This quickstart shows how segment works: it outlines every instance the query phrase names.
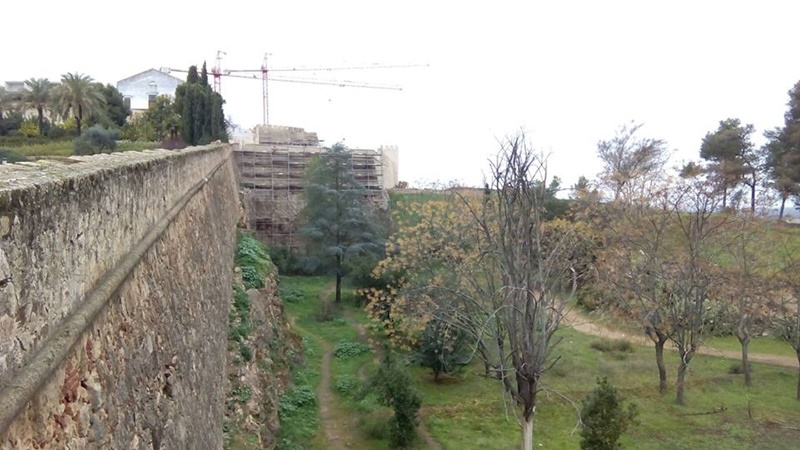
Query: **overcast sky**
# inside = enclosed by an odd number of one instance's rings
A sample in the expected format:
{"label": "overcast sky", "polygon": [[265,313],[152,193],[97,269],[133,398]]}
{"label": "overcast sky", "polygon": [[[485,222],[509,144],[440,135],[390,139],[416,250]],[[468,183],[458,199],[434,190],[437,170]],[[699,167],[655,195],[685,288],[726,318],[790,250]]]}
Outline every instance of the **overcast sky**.
{"label": "overcast sky", "polygon": [[[331,144],[343,139],[347,146],[373,148],[386,143],[400,148],[400,179],[415,184],[456,180],[481,185],[487,158],[497,150],[497,139],[524,127],[535,146],[551,154],[550,171],[571,184],[582,174],[593,178],[601,167],[595,157],[596,141],[612,137],[617,127],[632,120],[645,123],[642,136],[666,139],[676,152],[675,161],[697,158],[701,138],[724,118],[737,117],[761,131],[781,124],[789,90],[800,78],[797,32],[800,2],[784,0],[734,1],[505,1],[479,2],[447,1],[263,1],[226,0],[217,2],[84,0],[80,2],[41,0],[37,2],[4,2],[2,9],[4,42],[0,81],[45,77],[56,80],[65,72],[82,72],[108,84],[152,67],[183,68],[206,61],[212,67],[217,50],[225,51],[222,69],[259,69],[265,52],[270,52],[270,68],[387,64],[430,64],[421,68],[305,73],[295,75],[401,85],[403,92],[271,82],[270,87],[270,124],[304,127]],[[225,114],[247,129],[261,122],[261,82],[223,77],[221,91],[227,102]]]}

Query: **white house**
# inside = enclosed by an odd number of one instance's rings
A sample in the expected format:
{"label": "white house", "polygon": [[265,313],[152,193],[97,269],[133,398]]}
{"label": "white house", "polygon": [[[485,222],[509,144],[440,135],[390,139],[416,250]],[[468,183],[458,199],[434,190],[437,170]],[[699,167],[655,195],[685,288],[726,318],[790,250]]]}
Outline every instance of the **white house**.
{"label": "white house", "polygon": [[125,104],[129,106],[133,112],[139,112],[147,110],[150,104],[154,103],[156,99],[159,95],[167,95],[174,98],[176,88],[185,81],[168,73],[154,69],[150,69],[145,71],[121,80],[117,82],[117,89],[122,93]]}

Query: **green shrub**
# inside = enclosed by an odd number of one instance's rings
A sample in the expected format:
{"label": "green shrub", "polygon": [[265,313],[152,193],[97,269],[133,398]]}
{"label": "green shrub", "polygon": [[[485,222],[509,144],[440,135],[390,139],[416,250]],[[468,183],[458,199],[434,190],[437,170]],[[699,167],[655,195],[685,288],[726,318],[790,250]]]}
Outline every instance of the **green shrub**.
{"label": "green shrub", "polygon": [[343,395],[347,397],[351,397],[355,395],[362,387],[362,383],[355,377],[351,375],[346,374],[338,377],[335,383],[335,390]]}
{"label": "green shrub", "polygon": [[636,405],[630,403],[626,409],[623,404],[624,400],[615,387],[609,383],[607,378],[597,380],[598,385],[583,403],[583,407],[580,415],[583,426],[581,432],[581,440],[580,447],[584,450],[610,450],[619,448],[618,440],[631,424],[636,423],[637,410]]}
{"label": "green shrub", "polygon": [[47,132],[47,137],[51,139],[57,140],[66,138],[70,134],[67,130],[62,127],[58,126],[52,126]]}
{"label": "green shrub", "polygon": [[23,122],[19,130],[19,132],[29,138],[39,136],[40,134],[38,123],[35,119],[28,119]]}
{"label": "green shrub", "polygon": [[279,412],[283,415],[295,413],[306,407],[315,406],[317,401],[313,390],[307,385],[300,385],[298,386],[294,386],[285,394],[281,398],[279,408]]}
{"label": "green shrub", "polygon": [[25,156],[13,150],[5,148],[0,148],[0,161],[4,161],[7,163],[13,163],[30,160]]}
{"label": "green shrub", "polygon": [[632,353],[634,349],[633,345],[630,341],[618,339],[602,339],[594,341],[590,344],[591,348],[605,353],[607,352]]}
{"label": "green shrub", "polygon": [[243,282],[247,289],[261,289],[264,285],[264,278],[268,273],[271,262],[265,245],[247,233],[239,232],[237,238],[237,250],[235,258],[235,263],[241,270]]}
{"label": "green shrub", "polygon": [[329,322],[339,317],[339,312],[337,306],[333,302],[327,301],[319,301],[315,314],[316,320],[319,322]]}
{"label": "green shrub", "polygon": [[334,348],[333,354],[336,358],[343,359],[348,359],[357,357],[370,351],[370,347],[365,344],[359,342],[345,341],[339,341]]}
{"label": "green shrub", "polygon": [[338,326],[348,326],[348,320],[342,317],[335,317],[330,321],[331,325]]}
{"label": "green shrub", "polygon": [[428,323],[412,353],[412,360],[417,364],[430,369],[434,375],[434,379],[438,380],[440,373],[452,373],[469,362],[471,353],[469,346],[468,337],[463,331],[443,320],[433,319]]}
{"label": "green shrub", "polygon": [[298,303],[302,302],[305,298],[305,294],[301,291],[291,288],[286,289],[282,288],[280,290],[280,295],[282,300],[287,303]]}
{"label": "green shrub", "polygon": [[251,398],[252,394],[252,389],[248,386],[238,386],[231,389],[231,394],[234,398],[234,400],[240,403],[245,403]]}
{"label": "green shrub", "polygon": [[[238,284],[234,285],[233,302],[233,311],[239,319],[238,327],[246,327],[249,331],[250,309],[249,297],[243,286]],[[245,338],[249,335],[245,334],[241,336]]]}
{"label": "green shrub", "polygon": [[[743,366],[741,362],[736,362],[738,363],[733,363],[729,368],[728,373],[732,375],[740,375],[744,374],[744,371]],[[748,368],[751,374],[753,370],[752,365]]]}
{"label": "green shrub", "polygon": [[605,305],[612,303],[611,299],[614,298],[613,294],[594,284],[585,284],[579,287],[575,295],[577,304],[589,312],[597,310]]}
{"label": "green shrub", "polygon": [[406,366],[397,360],[390,349],[386,349],[383,360],[376,373],[362,392],[362,396],[368,393],[375,394],[380,403],[393,409],[394,414],[389,423],[390,444],[394,448],[406,448],[410,447],[416,436],[417,413],[421,405],[420,397],[414,386],[413,380]]}
{"label": "green shrub", "polygon": [[[19,112],[11,112],[4,115],[2,120],[0,120],[0,137],[19,138],[25,139],[24,135],[18,132],[19,128],[21,127],[24,120],[23,114]],[[13,146],[6,142],[2,142],[4,145]]]}
{"label": "green shrub", "polygon": [[252,348],[251,348],[245,344],[240,342],[239,346],[240,352],[240,354],[244,360],[244,361],[248,362],[252,361],[253,357],[253,352]]}
{"label": "green shrub", "polygon": [[242,279],[245,286],[249,289],[260,289],[264,287],[264,282],[260,272],[256,267],[249,266],[241,267]]}
{"label": "green shrub", "polygon": [[119,136],[118,130],[113,130],[107,129],[101,125],[97,124],[83,131],[81,135],[73,141],[75,155],[88,155],[111,152],[116,148],[116,141]]}
{"label": "green shrub", "polygon": [[235,262],[239,267],[246,266],[256,267],[267,264],[270,261],[266,246],[255,238],[248,234],[240,232],[238,242]]}
{"label": "green shrub", "polygon": [[374,411],[370,414],[359,418],[359,428],[362,434],[371,439],[378,440],[389,439],[391,432],[390,427],[391,419],[390,414],[384,414],[378,411]]}

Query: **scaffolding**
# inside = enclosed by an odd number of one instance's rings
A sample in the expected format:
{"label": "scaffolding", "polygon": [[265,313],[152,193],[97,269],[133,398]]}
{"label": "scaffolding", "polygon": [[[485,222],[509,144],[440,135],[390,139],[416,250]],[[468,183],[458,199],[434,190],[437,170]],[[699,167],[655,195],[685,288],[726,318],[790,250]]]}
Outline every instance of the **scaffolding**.
{"label": "scaffolding", "polygon": [[[306,169],[315,156],[328,150],[320,146],[315,133],[307,133],[298,128],[267,126],[279,132],[256,132],[256,144],[242,146],[235,154],[247,219],[247,225],[261,241],[273,247],[282,247],[295,251],[301,251],[303,243],[298,234],[298,217],[304,206],[303,192]],[[382,150],[350,149],[351,167],[354,178],[365,188],[367,197],[376,208],[388,208],[388,195],[384,186]]]}

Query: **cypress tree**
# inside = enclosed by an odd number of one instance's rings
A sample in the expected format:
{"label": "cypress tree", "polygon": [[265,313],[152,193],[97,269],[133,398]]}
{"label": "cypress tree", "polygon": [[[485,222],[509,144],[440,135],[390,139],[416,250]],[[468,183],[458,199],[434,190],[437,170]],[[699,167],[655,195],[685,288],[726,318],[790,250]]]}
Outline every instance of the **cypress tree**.
{"label": "cypress tree", "polygon": [[209,85],[208,80],[208,74],[206,62],[204,60],[201,70],[200,80],[200,84],[203,86],[207,86]]}
{"label": "cypress tree", "polygon": [[187,77],[187,84],[197,84],[199,79],[197,70],[197,66],[192,65],[189,69]]}
{"label": "cypress tree", "polygon": [[228,141],[223,109],[224,100],[219,93],[214,93],[208,83],[208,74],[206,64],[204,62],[199,74],[196,66],[190,66],[186,82],[176,89],[175,104],[175,110],[180,116],[180,122],[181,134],[185,142],[190,145],[206,144],[216,140]]}

